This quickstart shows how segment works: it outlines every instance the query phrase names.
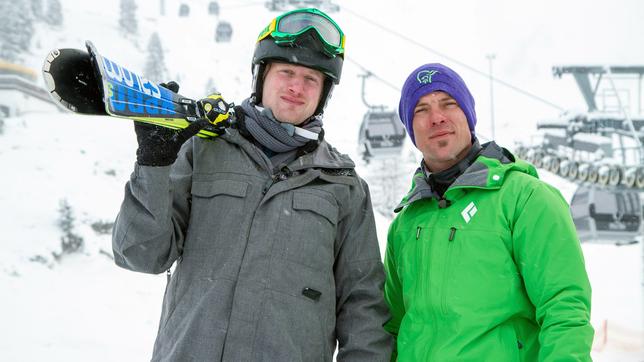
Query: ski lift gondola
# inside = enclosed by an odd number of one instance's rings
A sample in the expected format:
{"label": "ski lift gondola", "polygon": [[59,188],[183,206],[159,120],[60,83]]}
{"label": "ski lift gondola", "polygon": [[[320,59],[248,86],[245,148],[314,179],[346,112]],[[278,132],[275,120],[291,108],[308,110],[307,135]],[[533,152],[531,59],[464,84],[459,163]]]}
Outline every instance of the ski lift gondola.
{"label": "ski lift gondola", "polygon": [[337,12],[341,9],[338,4],[333,3],[329,0],[268,0],[264,3],[266,8],[271,11],[283,11],[288,9],[307,8],[311,7],[316,8],[328,13]]}
{"label": "ski lift gondola", "polygon": [[591,186],[580,186],[573,196],[570,209],[581,242],[612,243],[629,243],[634,241],[636,237],[642,235],[642,208],[638,192],[624,189],[609,189]]}
{"label": "ski lift gondola", "polygon": [[270,11],[282,11],[286,10],[287,6],[287,1],[285,0],[269,0],[265,2],[265,7]]}
{"label": "ski lift gondola", "polygon": [[362,76],[362,100],[368,109],[364,116],[360,127],[358,144],[360,145],[360,153],[365,161],[368,161],[374,157],[398,155],[402,149],[406,134],[405,130],[399,117],[397,111],[388,109],[384,106],[374,106],[369,104],[365,98],[365,80],[373,74],[369,72]]}
{"label": "ski lift gondola", "polygon": [[218,2],[216,1],[211,1],[208,6],[208,11],[209,15],[213,15],[218,16],[220,11]]}
{"label": "ski lift gondola", "polygon": [[363,157],[368,158],[382,156],[399,154],[402,147],[406,134],[398,115],[396,111],[388,111],[381,108],[371,108],[366,113],[363,118],[359,134],[359,143],[362,147]]}
{"label": "ski lift gondola", "polygon": [[183,4],[180,5],[179,10],[179,16],[182,17],[188,17],[190,12],[190,8],[188,4],[183,3]]}
{"label": "ski lift gondola", "polygon": [[215,32],[215,41],[219,43],[222,42],[230,42],[232,35],[233,30],[231,24],[228,22],[224,21],[220,21],[217,26]]}

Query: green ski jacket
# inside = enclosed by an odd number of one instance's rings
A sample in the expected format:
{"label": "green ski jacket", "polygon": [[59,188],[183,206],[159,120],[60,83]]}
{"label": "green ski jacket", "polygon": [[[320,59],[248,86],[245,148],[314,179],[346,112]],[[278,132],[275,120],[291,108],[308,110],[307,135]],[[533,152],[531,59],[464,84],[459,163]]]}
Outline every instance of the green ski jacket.
{"label": "green ski jacket", "polygon": [[398,214],[389,229],[385,263],[387,275],[385,293],[392,316],[385,328],[397,338],[397,350],[391,360],[413,361],[589,361],[593,332],[590,322],[591,289],[585,268],[583,256],[567,204],[557,189],[539,180],[535,168],[492,142],[485,145],[478,158],[448,189],[441,200],[437,200],[420,169],[415,174],[411,190],[396,209]]}

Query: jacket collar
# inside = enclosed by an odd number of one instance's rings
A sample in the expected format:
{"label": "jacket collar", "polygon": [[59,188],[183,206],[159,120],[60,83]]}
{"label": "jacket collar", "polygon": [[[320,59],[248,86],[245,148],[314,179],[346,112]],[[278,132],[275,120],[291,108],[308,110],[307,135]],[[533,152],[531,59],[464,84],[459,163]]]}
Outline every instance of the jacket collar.
{"label": "jacket collar", "polygon": [[[459,190],[471,188],[488,189],[496,189],[500,188],[504,181],[506,173],[513,171],[523,172],[538,178],[536,170],[532,165],[524,161],[517,159],[506,149],[499,146],[493,141],[482,145],[482,149],[476,160],[453,182],[445,193],[444,197],[448,199],[456,197]],[[414,174],[410,192],[405,196],[394,210],[396,213],[402,210],[406,206],[416,201],[423,199],[437,199],[437,195],[431,188],[427,182],[423,171],[420,167]]]}
{"label": "jacket collar", "polygon": [[[346,155],[339,152],[332,146],[323,140],[316,149],[297,158],[287,166],[292,171],[296,171],[311,168],[334,169],[355,169],[355,163]],[[238,145],[243,149],[257,162],[261,164],[266,163],[261,151],[254,145],[240,134],[238,130],[229,128],[226,133],[220,136],[224,141]]]}

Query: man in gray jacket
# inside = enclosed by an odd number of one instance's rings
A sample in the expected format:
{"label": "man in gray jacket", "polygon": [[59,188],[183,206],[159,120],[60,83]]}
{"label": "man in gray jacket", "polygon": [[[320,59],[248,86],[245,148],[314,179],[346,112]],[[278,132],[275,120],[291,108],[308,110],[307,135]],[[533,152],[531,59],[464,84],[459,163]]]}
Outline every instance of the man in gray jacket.
{"label": "man in gray jacket", "polygon": [[[235,109],[235,126],[213,140],[191,137],[202,127],[197,123],[182,132],[135,123],[139,145],[134,172],[126,186],[125,197],[112,235],[116,265],[144,273],[162,273],[176,263],[176,268],[167,287],[152,361],[331,361],[338,343],[337,361],[389,361],[392,340],[382,327],[389,317],[383,298],[384,277],[369,192],[364,181],[355,174],[354,163],[323,140],[322,114],[334,84],[339,83],[344,53],[344,34],[329,16],[315,9],[300,9],[278,16],[259,36],[253,59],[254,93]],[[178,89],[176,83],[167,87]]]}

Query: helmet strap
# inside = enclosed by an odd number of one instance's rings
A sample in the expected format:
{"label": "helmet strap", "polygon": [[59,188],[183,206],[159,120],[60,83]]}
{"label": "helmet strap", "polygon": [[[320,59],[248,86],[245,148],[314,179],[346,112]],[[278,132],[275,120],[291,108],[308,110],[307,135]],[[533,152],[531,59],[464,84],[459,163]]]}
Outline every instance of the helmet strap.
{"label": "helmet strap", "polygon": [[260,63],[253,65],[252,71],[253,75],[253,78],[251,87],[252,91],[251,98],[253,104],[261,104],[262,99],[263,85],[265,76],[265,72],[267,65],[265,62],[260,62]]}
{"label": "helmet strap", "polygon": [[321,117],[323,113],[328,101],[331,97],[334,86],[333,81],[329,77],[325,75],[325,78],[323,87],[318,105],[314,114]]}

